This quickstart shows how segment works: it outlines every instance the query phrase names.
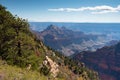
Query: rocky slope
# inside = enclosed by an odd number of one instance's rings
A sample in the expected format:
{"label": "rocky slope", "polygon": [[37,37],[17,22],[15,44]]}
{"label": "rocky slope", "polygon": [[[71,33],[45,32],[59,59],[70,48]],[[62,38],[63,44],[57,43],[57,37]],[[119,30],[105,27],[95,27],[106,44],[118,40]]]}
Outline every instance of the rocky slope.
{"label": "rocky slope", "polygon": [[74,55],[73,59],[77,60],[82,61],[90,68],[96,70],[98,72],[99,72],[101,79],[102,80],[120,80],[120,75],[119,77],[120,73],[120,43],[119,43],[115,45],[110,47],[104,47],[100,49],[96,50],[98,51],[92,52],[82,52],[78,54]]}
{"label": "rocky slope", "polygon": [[82,32],[78,31],[74,31],[64,28],[66,27],[58,28],[57,26],[51,25],[49,26],[48,27],[48,28],[41,32],[31,31],[36,34],[38,38],[42,40],[45,44],[51,47],[56,50],[60,51],[61,52],[65,54],[63,55],[69,56],[75,53],[77,53],[83,51],[88,51],[86,50],[94,51],[98,48],[100,48],[104,46],[106,42],[106,40],[105,35],[99,35],[85,34]]}
{"label": "rocky slope", "polygon": [[[47,47],[38,39],[37,39],[35,35],[30,32],[29,26],[28,22],[24,19],[20,18],[17,16],[13,16],[10,12],[6,10],[6,8],[1,5],[0,6],[0,62],[0,80],[31,80],[29,79],[34,80],[75,80],[79,79],[79,77],[83,79],[84,80],[99,80],[97,73],[91,70],[90,70],[84,66],[80,66],[82,65],[81,61],[79,64],[81,65],[77,65],[78,63],[62,55],[48,47]],[[5,63],[1,61],[3,61],[4,59]]]}

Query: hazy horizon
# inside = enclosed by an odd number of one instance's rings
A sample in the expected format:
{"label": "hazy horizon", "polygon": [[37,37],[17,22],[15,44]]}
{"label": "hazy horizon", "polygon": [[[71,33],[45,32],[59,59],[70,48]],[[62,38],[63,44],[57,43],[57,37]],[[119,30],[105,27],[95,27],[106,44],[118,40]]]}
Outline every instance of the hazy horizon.
{"label": "hazy horizon", "polygon": [[100,24],[104,23],[102,24],[106,23],[115,24],[113,23],[117,24],[120,24],[120,22],[58,22],[52,21],[54,22],[50,21],[43,21],[45,22],[41,21],[28,21],[29,23],[32,22],[45,23],[102,23]]}

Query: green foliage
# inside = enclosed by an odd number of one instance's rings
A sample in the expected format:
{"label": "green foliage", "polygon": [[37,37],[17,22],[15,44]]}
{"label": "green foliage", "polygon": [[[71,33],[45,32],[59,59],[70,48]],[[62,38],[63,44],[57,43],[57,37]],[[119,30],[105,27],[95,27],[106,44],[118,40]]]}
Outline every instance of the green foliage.
{"label": "green foliage", "polygon": [[[28,22],[24,19],[20,18],[16,16],[13,16],[10,12],[6,10],[6,8],[1,5],[0,6],[0,57],[4,60],[6,60],[8,64],[12,65],[16,65],[22,68],[27,68],[30,63],[32,69],[35,70],[39,71],[40,63],[41,65],[43,61],[45,58],[45,54],[46,56],[49,52],[47,54],[47,51],[50,50],[55,52],[55,55],[51,56],[50,58],[54,60],[57,63],[61,65],[64,64],[64,66],[68,66],[69,69],[76,74],[80,75],[85,71],[83,65],[82,67],[81,63],[75,62],[75,61],[70,59],[70,58],[64,56],[48,47],[48,50],[44,49],[46,48],[45,46],[41,44],[42,42],[37,39],[30,31]],[[40,69],[40,73],[44,74],[45,75],[49,75],[50,71],[49,67],[48,67],[45,65],[43,65]],[[58,75],[61,79],[63,75],[61,74]],[[21,80],[27,80],[27,78],[21,78]],[[34,78],[30,80],[38,80]],[[93,75],[89,75],[90,77]],[[14,73],[12,76],[15,75]],[[13,80],[13,78],[10,79]],[[63,71],[64,73],[64,68]],[[15,73],[18,74],[20,73]],[[46,51],[46,55],[45,53]],[[37,73],[36,75],[38,75]],[[37,79],[39,80],[41,79]]]}
{"label": "green foliage", "polygon": [[64,74],[61,72],[59,72],[57,76],[58,78],[63,79],[61,78],[66,78]]}
{"label": "green foliage", "polygon": [[48,67],[45,65],[43,65],[40,69],[40,73],[44,74],[46,76],[50,74],[50,71],[49,67]]}
{"label": "green foliage", "polygon": [[[36,55],[38,54],[35,54],[39,52],[42,50],[38,49],[39,47],[40,49],[40,45],[37,44],[39,44],[37,40],[36,42],[36,37],[31,33],[29,29],[29,25],[27,21],[24,19],[20,18],[16,16],[14,16],[1,5],[0,6],[0,55],[2,58],[3,59],[7,61],[9,65],[10,64],[13,65],[17,65],[21,67],[27,67],[29,63],[30,64],[32,65],[32,69],[38,69],[39,65],[41,61],[40,61],[41,59]],[[36,48],[37,50],[37,52],[36,52]]]}

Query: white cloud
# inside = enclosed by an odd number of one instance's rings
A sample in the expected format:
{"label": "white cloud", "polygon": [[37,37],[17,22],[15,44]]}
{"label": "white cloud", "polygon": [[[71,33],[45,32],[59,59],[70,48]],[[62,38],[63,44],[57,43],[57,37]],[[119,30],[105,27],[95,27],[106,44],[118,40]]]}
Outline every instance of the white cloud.
{"label": "white cloud", "polygon": [[117,10],[105,10],[101,11],[91,12],[93,14],[102,14],[107,13],[111,13],[120,12]]}
{"label": "white cloud", "polygon": [[56,9],[48,9],[48,11],[65,11],[65,9],[63,8],[60,8]]}
{"label": "white cloud", "polygon": [[48,9],[48,11],[57,11],[64,12],[62,11],[67,12],[74,12],[87,11],[93,11],[90,13],[95,14],[100,14],[114,12],[119,12],[120,10],[120,5],[116,6],[118,7],[114,7],[103,5],[102,6],[88,7],[72,8],[60,8],[52,9]]}

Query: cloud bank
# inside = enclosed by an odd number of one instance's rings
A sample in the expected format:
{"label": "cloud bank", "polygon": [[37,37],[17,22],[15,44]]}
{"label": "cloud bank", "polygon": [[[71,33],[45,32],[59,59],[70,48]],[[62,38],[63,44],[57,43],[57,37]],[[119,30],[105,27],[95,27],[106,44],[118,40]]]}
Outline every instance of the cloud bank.
{"label": "cloud bank", "polygon": [[99,14],[108,13],[113,12],[111,13],[119,12],[120,10],[120,5],[116,6],[118,7],[113,7],[105,5],[102,5],[102,6],[88,7],[72,8],[60,8],[52,9],[48,9],[48,11],[53,11],[66,12],[74,12],[87,11],[93,11],[90,13],[95,14]]}

